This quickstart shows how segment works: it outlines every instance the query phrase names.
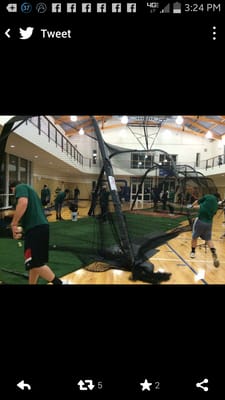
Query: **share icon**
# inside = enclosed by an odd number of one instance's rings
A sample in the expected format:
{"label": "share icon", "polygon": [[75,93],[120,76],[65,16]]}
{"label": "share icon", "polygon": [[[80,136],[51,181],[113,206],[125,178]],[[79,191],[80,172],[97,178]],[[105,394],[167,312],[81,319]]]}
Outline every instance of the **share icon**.
{"label": "share icon", "polygon": [[208,379],[206,377],[203,381],[199,382],[196,383],[196,387],[199,388],[203,389],[205,392],[208,391],[208,387],[206,386],[202,386],[207,383],[208,383]]}

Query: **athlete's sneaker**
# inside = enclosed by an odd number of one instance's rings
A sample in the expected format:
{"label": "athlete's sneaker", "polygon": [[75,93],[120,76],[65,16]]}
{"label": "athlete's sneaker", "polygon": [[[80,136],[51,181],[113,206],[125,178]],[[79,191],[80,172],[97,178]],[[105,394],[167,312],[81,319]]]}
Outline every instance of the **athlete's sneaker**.
{"label": "athlete's sneaker", "polygon": [[73,282],[68,279],[61,279],[62,283],[62,285],[68,285],[73,284],[71,283]]}
{"label": "athlete's sneaker", "polygon": [[190,258],[195,258],[196,255],[195,252],[191,252],[190,254]]}
{"label": "athlete's sneaker", "polygon": [[218,259],[217,254],[213,254],[213,263],[216,268],[218,268],[220,264]]}

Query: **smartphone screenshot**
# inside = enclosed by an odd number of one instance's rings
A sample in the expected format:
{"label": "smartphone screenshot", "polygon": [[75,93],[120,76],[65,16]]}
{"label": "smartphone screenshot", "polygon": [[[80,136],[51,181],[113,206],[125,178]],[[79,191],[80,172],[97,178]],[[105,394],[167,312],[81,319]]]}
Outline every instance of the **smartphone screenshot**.
{"label": "smartphone screenshot", "polygon": [[224,392],[222,363],[224,356],[222,337],[223,328],[225,203],[225,114],[223,104],[224,81],[223,52],[225,37],[223,2],[101,1],[71,2],[1,2],[0,9],[1,77],[0,148],[0,292],[2,315],[2,377],[0,392],[13,398],[35,397],[46,394],[66,398],[105,398],[111,395],[163,398],[174,395],[214,398]]}

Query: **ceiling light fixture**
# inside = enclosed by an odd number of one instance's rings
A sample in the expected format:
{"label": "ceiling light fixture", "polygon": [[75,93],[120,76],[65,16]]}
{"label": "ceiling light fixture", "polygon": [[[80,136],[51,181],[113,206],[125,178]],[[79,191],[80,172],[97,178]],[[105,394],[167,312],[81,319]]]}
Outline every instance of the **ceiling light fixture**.
{"label": "ceiling light fixture", "polygon": [[178,125],[182,125],[184,121],[183,117],[181,116],[177,116],[176,120],[176,124]]}
{"label": "ceiling light fixture", "polygon": [[121,119],[121,123],[125,125],[128,123],[128,116],[122,116]]}
{"label": "ceiling light fixture", "polygon": [[212,139],[212,132],[208,130],[206,134],[205,135],[206,138],[208,139]]}

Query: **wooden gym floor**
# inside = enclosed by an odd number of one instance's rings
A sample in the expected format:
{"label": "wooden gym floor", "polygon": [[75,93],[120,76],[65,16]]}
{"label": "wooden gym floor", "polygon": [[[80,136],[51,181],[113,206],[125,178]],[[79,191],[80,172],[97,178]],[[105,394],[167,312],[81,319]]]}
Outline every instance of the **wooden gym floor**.
{"label": "wooden gym floor", "polygon": [[[157,248],[158,252],[150,259],[154,266],[154,271],[168,272],[172,274],[169,280],[161,283],[162,285],[181,284],[190,285],[219,284],[225,284],[225,259],[224,255],[225,239],[219,239],[225,232],[224,215],[221,209],[219,210],[214,218],[212,238],[214,242],[220,263],[218,269],[213,266],[212,256],[209,248],[205,247],[203,241],[199,239],[195,259],[190,259],[191,243],[191,232],[185,232],[161,246]],[[149,284],[141,281],[133,281],[129,279],[132,274],[128,271],[124,271],[113,268],[103,272],[92,272],[83,268],[60,278],[62,278],[66,284],[81,284],[90,285],[95,284],[118,285]],[[89,205],[87,201],[85,202],[79,201],[79,214],[78,219],[87,216]],[[70,212],[66,206],[61,216],[65,219],[71,219]],[[48,217],[48,221],[55,221],[55,212],[52,210],[52,215]]]}

